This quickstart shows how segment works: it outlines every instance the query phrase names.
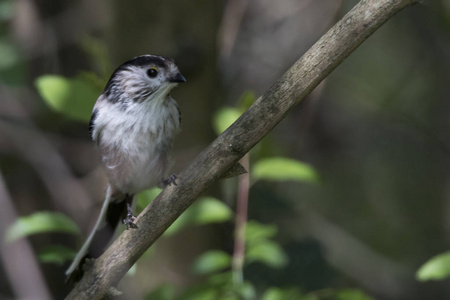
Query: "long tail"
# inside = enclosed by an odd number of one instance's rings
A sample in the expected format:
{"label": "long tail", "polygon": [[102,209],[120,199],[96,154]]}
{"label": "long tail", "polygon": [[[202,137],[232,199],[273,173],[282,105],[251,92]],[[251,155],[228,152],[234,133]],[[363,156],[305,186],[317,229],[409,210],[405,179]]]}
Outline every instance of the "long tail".
{"label": "long tail", "polygon": [[105,247],[110,241],[118,224],[122,217],[126,208],[126,201],[115,201],[118,199],[111,200],[112,193],[109,185],[106,191],[106,195],[99,215],[94,226],[91,231],[88,237],[65,273],[68,281],[78,281],[81,277],[83,273],[82,266],[86,258],[95,258],[101,255]]}

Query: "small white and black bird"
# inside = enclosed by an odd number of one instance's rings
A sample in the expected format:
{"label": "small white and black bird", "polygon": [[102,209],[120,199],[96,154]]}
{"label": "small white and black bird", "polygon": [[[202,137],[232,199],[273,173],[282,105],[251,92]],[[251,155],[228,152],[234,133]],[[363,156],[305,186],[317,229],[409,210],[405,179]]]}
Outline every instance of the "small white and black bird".
{"label": "small white and black bird", "polygon": [[173,60],[159,56],[151,55],[144,55],[134,58],[124,63],[115,70],[102,93],[95,103],[89,127],[90,133],[99,150],[103,167],[109,181],[104,202],[100,214],[92,231],[70,266],[66,272],[67,276],[72,277],[73,273],[80,273],[76,277],[82,274],[81,265],[86,257],[98,257],[111,238],[121,219],[127,228],[138,228],[134,223],[135,217],[132,212],[131,204],[135,195],[140,192],[151,187],[175,184],[176,176],[172,175],[168,179],[166,173],[169,166],[169,153],[171,149],[174,135],[178,132],[181,120],[181,116],[177,104],[169,93],[177,84],[186,81],[179,71]]}

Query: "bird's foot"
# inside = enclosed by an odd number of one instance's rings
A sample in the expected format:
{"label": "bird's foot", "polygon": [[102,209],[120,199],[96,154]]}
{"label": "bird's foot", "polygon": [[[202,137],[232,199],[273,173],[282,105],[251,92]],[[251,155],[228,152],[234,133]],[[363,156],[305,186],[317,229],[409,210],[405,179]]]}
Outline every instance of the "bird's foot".
{"label": "bird's foot", "polygon": [[127,203],[127,215],[125,219],[123,219],[123,222],[126,227],[126,230],[130,229],[128,228],[132,228],[135,229],[139,227],[134,223],[134,222],[136,218],[133,213],[132,210],[130,203]]}
{"label": "bird's foot", "polygon": [[176,181],[178,177],[177,176],[176,174],[174,174],[170,175],[166,180],[163,180],[163,184],[166,186],[171,186],[173,183],[176,187],[177,185]]}

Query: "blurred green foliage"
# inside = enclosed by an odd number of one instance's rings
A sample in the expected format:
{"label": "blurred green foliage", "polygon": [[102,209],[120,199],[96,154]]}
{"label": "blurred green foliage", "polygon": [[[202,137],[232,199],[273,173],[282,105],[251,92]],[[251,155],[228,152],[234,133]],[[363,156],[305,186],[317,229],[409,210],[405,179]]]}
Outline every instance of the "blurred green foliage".
{"label": "blurred green foliage", "polygon": [[373,298],[367,295],[363,292],[361,290],[355,289],[342,289],[337,292],[336,295],[337,300],[373,300]]}
{"label": "blurred green foliage", "polygon": [[221,134],[223,132],[243,114],[253,103],[256,99],[254,93],[250,91],[245,91],[242,95],[238,101],[237,107],[226,106],[221,108],[214,114],[212,122],[215,131],[217,135]]}
{"label": "blurred green foliage", "polygon": [[26,70],[21,49],[17,46],[15,42],[8,38],[0,35],[0,80],[3,84],[16,87],[24,85],[26,81]]}
{"label": "blurred green foliage", "polygon": [[45,75],[36,79],[36,87],[42,97],[47,105],[54,110],[72,119],[84,122],[89,122],[91,115],[92,108],[101,90],[89,79],[93,77],[80,76],[74,79],[70,79],[57,75]]}
{"label": "blurred green foliage", "polygon": [[39,260],[43,263],[50,263],[58,265],[62,265],[66,262],[72,260],[75,256],[77,252],[76,250],[68,248],[64,246],[60,245],[50,245],[44,248],[39,251],[38,252],[38,256]]}
{"label": "blurred green foliage", "polygon": [[219,250],[210,250],[200,255],[194,263],[192,268],[194,273],[199,274],[206,274],[223,270],[231,266],[231,256],[227,253],[223,251]]}
{"label": "blurred green foliage", "polygon": [[290,180],[307,182],[311,183],[315,183],[319,182],[319,178],[318,174],[314,168],[308,164],[296,160],[280,157],[261,159],[254,163],[252,171],[252,178],[255,180],[272,180],[285,181]]}
{"label": "blurred green foliage", "polygon": [[175,299],[176,290],[174,286],[171,284],[164,284],[155,289],[150,293],[145,296],[145,300],[157,300],[159,299],[164,300]]}
{"label": "blurred green foliage", "polygon": [[433,257],[429,260],[423,265],[419,269],[416,274],[416,278],[420,281],[437,280],[442,280],[450,277],[450,252],[446,252]]}
{"label": "blurred green foliage", "polygon": [[5,38],[1,38],[3,39],[0,39],[0,70],[10,68],[17,64],[20,60],[20,51],[18,47],[13,43]]}
{"label": "blurred green foliage", "polygon": [[274,268],[282,268],[288,263],[288,259],[281,246],[272,240],[277,235],[277,228],[274,224],[266,225],[262,224],[253,220],[247,221],[246,232],[246,253],[245,262],[247,263],[260,262],[265,264]]}
{"label": "blurred green foliage", "polygon": [[188,226],[193,225],[201,225],[231,221],[232,213],[229,207],[219,200],[212,197],[201,197],[184,212],[167,230],[164,235],[169,236],[179,232],[182,229]]}
{"label": "blurred green foliage", "polygon": [[223,132],[233,123],[239,118],[242,113],[237,110],[237,109],[230,107],[224,107],[217,112],[214,118],[214,128],[217,134],[221,134]]}
{"label": "blurred green foliage", "polygon": [[6,242],[12,242],[18,239],[37,234],[53,232],[75,234],[80,234],[80,231],[77,225],[69,218],[63,214],[52,212],[47,212],[36,212],[28,216],[20,217],[6,230],[5,239]]}
{"label": "blurred green foliage", "polygon": [[[175,234],[184,228],[194,225],[200,225],[230,221],[232,216],[232,213],[229,207],[219,200],[213,197],[201,197],[192,205],[168,228],[164,234],[167,237]],[[138,194],[138,208],[141,210],[151,203],[158,195],[162,190],[158,188],[153,188]]]}
{"label": "blurred green foliage", "polygon": [[156,187],[144,191],[138,194],[137,199],[138,202],[137,205],[138,210],[142,211],[142,210],[150,204],[159,194],[162,190],[162,189]]}
{"label": "blurred green foliage", "polygon": [[308,296],[302,296],[301,292],[295,288],[291,289],[284,289],[272,287],[267,290],[262,296],[262,300],[308,300]]}

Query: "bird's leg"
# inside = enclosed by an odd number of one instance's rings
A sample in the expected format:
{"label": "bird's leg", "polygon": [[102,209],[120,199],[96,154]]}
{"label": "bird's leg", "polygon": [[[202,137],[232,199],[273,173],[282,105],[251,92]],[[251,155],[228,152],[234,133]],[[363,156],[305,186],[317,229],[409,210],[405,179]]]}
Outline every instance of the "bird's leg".
{"label": "bird's leg", "polygon": [[176,174],[174,174],[170,175],[167,179],[163,180],[164,187],[165,186],[169,186],[173,184],[176,186],[177,186],[176,179],[178,178]]}
{"label": "bird's leg", "polygon": [[133,228],[135,229],[139,227],[134,223],[134,222],[136,218],[133,213],[131,205],[133,198],[134,197],[128,194],[127,194],[125,199],[126,203],[127,212],[126,217],[127,218],[123,219],[123,223],[125,224],[127,231],[129,228]]}

